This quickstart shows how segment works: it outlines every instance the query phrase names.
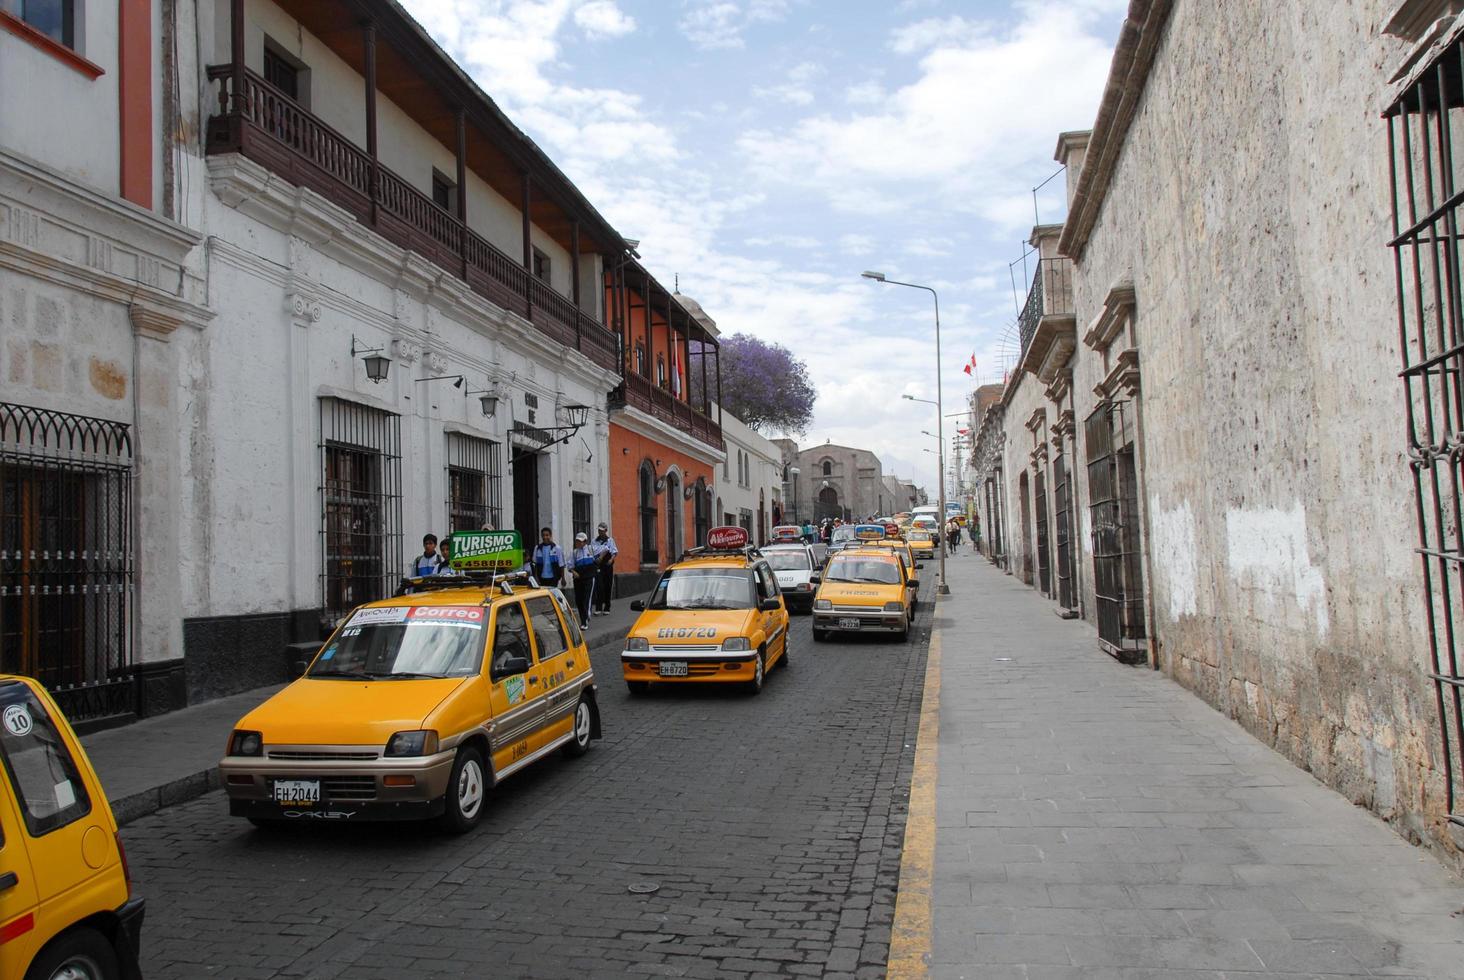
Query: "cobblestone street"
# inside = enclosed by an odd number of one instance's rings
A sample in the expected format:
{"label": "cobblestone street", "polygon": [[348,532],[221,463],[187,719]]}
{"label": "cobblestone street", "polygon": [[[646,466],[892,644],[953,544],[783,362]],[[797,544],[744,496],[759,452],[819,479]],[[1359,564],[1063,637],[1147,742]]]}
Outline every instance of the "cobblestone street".
{"label": "cobblestone street", "polygon": [[[411,825],[312,827],[265,834],[228,815],[218,792],[135,822],[124,830],[131,866],[148,903],[144,969],[148,978],[399,977],[645,975],[716,976],[884,974],[930,619],[924,604],[908,645],[876,637],[814,645],[806,616],[793,619],[790,667],[774,672],[761,695],[678,689],[632,700],[619,678],[618,646],[594,654],[606,735],[584,758],[538,765],[502,783],[480,828],[460,839]],[[627,890],[644,882],[658,887],[648,896]]]}

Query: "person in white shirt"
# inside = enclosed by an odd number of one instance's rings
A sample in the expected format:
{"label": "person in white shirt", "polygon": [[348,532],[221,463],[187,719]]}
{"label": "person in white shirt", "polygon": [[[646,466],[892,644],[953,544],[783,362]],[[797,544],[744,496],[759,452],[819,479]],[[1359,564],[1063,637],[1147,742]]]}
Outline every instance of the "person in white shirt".
{"label": "person in white shirt", "polygon": [[598,573],[594,596],[594,615],[608,615],[611,607],[611,593],[614,575],[614,561],[619,551],[614,539],[609,535],[607,523],[602,522],[598,525],[596,537],[590,542],[589,546],[598,563]]}

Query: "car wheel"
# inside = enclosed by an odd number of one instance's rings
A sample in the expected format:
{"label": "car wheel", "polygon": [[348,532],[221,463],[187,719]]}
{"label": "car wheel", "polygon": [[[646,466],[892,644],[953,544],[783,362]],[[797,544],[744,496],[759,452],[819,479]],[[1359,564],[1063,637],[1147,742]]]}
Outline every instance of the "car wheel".
{"label": "car wheel", "polygon": [[747,693],[755,696],[763,690],[765,675],[765,652],[760,649],[754,661],[754,678],[747,683]]}
{"label": "car wheel", "polygon": [[464,833],[471,829],[481,818],[486,800],[487,781],[482,754],[473,746],[465,746],[459,750],[455,759],[445,799],[446,806],[441,821],[444,828],[451,833]]}
{"label": "car wheel", "polygon": [[571,757],[582,756],[590,748],[594,709],[588,697],[581,696],[575,710],[573,717],[573,738],[564,747],[564,755]]}
{"label": "car wheel", "polygon": [[102,934],[92,929],[83,928],[68,932],[55,940],[38,954],[25,976],[27,980],[117,980],[120,976],[120,969],[115,949]]}
{"label": "car wheel", "polygon": [[649,686],[649,682],[643,681],[626,681],[629,694],[633,697],[638,697],[643,696],[648,693]]}
{"label": "car wheel", "polygon": [[812,631],[812,635],[815,642],[825,642],[828,637],[828,632],[815,627]]}

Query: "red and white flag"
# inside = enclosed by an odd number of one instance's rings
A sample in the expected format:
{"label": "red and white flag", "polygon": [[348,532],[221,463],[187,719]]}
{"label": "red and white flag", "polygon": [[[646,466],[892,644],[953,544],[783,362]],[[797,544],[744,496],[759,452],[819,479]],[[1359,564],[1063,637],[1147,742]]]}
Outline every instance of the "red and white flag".
{"label": "red and white flag", "polygon": [[962,368],[967,375],[973,375],[977,366],[977,360],[975,354],[973,353],[968,363]]}

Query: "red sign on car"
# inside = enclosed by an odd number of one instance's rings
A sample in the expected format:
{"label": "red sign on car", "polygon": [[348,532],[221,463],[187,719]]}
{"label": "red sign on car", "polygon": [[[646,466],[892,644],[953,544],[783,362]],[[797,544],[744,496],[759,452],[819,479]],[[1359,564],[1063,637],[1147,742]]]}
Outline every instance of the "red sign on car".
{"label": "red sign on car", "polygon": [[708,547],[715,550],[737,550],[745,548],[748,543],[748,533],[746,529],[735,526],[713,527],[708,533],[707,542]]}

